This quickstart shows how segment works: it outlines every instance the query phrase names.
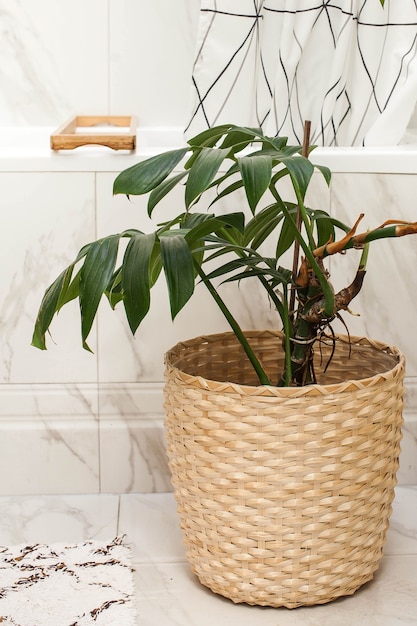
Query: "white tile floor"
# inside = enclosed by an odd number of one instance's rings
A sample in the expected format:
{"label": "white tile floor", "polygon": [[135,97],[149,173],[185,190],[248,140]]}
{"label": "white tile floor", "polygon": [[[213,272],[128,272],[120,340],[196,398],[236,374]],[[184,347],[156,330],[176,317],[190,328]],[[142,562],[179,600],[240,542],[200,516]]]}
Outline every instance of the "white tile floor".
{"label": "white tile floor", "polygon": [[373,580],[354,595],[326,605],[292,610],[236,605],[202,587],[191,573],[185,559],[172,494],[54,496],[0,497],[0,546],[26,542],[75,542],[87,539],[108,539],[120,534],[126,534],[126,540],[132,545],[134,553],[138,615],[138,626],[254,626],[417,626],[417,487],[397,487],[394,510],[384,556],[379,570]]}

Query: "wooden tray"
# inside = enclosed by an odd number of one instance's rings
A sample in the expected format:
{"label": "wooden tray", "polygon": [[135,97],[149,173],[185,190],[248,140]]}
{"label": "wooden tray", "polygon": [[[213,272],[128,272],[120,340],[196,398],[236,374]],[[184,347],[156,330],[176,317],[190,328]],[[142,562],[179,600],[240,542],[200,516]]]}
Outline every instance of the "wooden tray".
{"label": "wooden tray", "polygon": [[[50,145],[52,150],[69,150],[86,145],[97,145],[106,146],[116,150],[133,150],[136,146],[136,131],[137,121],[135,116],[75,116],[60,127],[50,136]],[[129,131],[123,131],[117,132],[118,127],[127,127]],[[106,132],[110,127],[112,127],[112,132]],[[95,125],[101,128],[94,129]]]}

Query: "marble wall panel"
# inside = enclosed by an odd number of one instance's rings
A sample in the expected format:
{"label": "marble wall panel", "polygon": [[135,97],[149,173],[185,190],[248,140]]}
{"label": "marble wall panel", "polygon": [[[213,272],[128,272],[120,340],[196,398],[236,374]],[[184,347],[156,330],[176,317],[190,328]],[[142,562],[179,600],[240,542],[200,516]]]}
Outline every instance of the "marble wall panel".
{"label": "marble wall panel", "polygon": [[0,125],[54,126],[60,124],[74,114],[137,114],[141,126],[183,126],[190,108],[190,87],[199,9],[199,3],[194,0],[154,0],[150,2],[143,0],[63,0],[59,2],[52,0],[21,0],[17,2],[2,3],[0,7],[0,35],[2,43],[0,51]]}
{"label": "marble wall panel", "polygon": [[65,0],[58,2],[51,0],[21,0],[17,2],[2,3],[0,9],[0,33],[2,44],[0,48],[0,125],[37,125],[51,126],[62,123],[69,117],[77,113],[107,113],[109,94],[108,69],[109,45],[107,3],[100,0]]}
{"label": "marble wall panel", "polygon": [[99,491],[99,436],[96,380],[97,374],[96,356],[82,350],[79,332],[79,317],[76,305],[63,312],[54,323],[47,351],[40,351],[30,345],[36,314],[44,291],[48,285],[74,256],[85,240],[93,238],[95,233],[94,173],[11,172],[0,174],[0,183],[2,188],[1,247],[4,261],[0,269],[0,322],[2,331],[0,341],[0,420],[1,424],[0,451],[0,494],[50,493],[86,493]]}
{"label": "marble wall panel", "polygon": [[107,493],[120,493],[137,492],[142,493],[171,491],[170,473],[167,464],[165,435],[163,423],[162,394],[161,384],[126,384],[100,385],[100,442],[101,464],[101,491]]}
{"label": "marble wall panel", "polygon": [[[417,376],[417,329],[415,303],[415,295],[417,288],[417,278],[414,270],[417,259],[417,237],[410,236],[399,239],[390,239],[377,241],[371,244],[365,282],[361,292],[351,304],[351,309],[360,316],[344,315],[352,334],[365,335],[395,345],[405,353],[407,358],[407,376],[412,377]],[[387,219],[416,220],[415,199],[417,191],[417,177],[413,175],[379,174],[335,174],[332,179],[331,196],[332,213],[347,224],[353,224],[361,213],[366,214],[357,232],[378,227]],[[343,256],[332,257],[331,266],[336,291],[343,288],[354,278],[361,251],[352,251]]]}
{"label": "marble wall panel", "polygon": [[[411,410],[406,410],[404,413],[403,438],[401,444],[400,465],[397,477],[399,484],[408,485],[415,485],[417,481],[417,412],[415,409]],[[408,378],[407,385],[407,392],[412,383]]]}
{"label": "marble wall panel", "polygon": [[87,382],[96,379],[96,359],[81,349],[77,307],[75,303],[59,316],[53,326],[52,335],[48,342],[49,350],[44,352],[30,346],[35,318],[45,289],[74,257],[84,242],[94,237],[94,173],[38,173],[0,173],[0,182],[2,191],[0,224],[0,237],[3,262],[0,268],[0,382],[15,383]]}
{"label": "marble wall panel", "polygon": [[97,493],[99,489],[99,432],[97,416],[97,394],[95,386],[79,385],[74,384],[68,385],[0,385],[0,495],[87,493]]}
{"label": "marble wall panel", "polygon": [[200,2],[193,0],[154,0],[150,3],[146,0],[109,0],[110,32],[110,57],[109,64],[110,86],[110,109],[113,114],[122,111],[133,112],[138,115],[139,124],[143,126],[184,126],[190,109],[190,91],[192,67],[194,60]]}

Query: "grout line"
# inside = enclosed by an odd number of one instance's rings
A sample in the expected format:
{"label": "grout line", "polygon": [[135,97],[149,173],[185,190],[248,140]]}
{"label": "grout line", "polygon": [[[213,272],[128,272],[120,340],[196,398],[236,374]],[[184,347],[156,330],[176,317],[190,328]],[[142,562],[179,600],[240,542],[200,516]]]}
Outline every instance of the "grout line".
{"label": "grout line", "polygon": [[120,521],[121,503],[121,494],[119,494],[118,497],[118,502],[117,517],[116,536],[119,536],[120,532]]}
{"label": "grout line", "polygon": [[111,66],[111,9],[110,5],[112,0],[107,0],[107,105],[108,115],[111,115],[112,111],[111,110]]}
{"label": "grout line", "polygon": [[[99,358],[100,354],[99,337],[99,320],[97,316],[94,327],[96,349],[95,354],[95,360],[96,358],[95,367],[96,371],[95,375],[96,395],[97,417],[97,441],[98,463],[98,487],[99,493],[102,493],[102,469],[101,446],[101,397],[99,384],[100,378],[100,373]],[[94,238],[97,239],[98,233],[98,174],[96,171],[94,174]]]}

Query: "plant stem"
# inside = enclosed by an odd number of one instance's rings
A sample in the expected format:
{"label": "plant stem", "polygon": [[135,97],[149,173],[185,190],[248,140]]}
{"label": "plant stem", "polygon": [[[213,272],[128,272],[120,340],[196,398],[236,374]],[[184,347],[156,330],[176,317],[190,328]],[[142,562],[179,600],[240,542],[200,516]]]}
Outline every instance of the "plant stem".
{"label": "plant stem", "polygon": [[200,266],[195,262],[195,266],[201,279],[214,299],[217,305],[225,317],[237,338],[250,361],[258,376],[259,380],[262,385],[272,385],[266,373],[251,347],[238,323],[217,291]]}
{"label": "plant stem", "polygon": [[296,223],[284,203],[282,203],[282,210],[289,223],[292,228],[295,237],[299,242],[311,267],[321,286],[325,299],[325,314],[329,317],[334,314],[334,294],[325,276],[323,271],[318,264],[317,261],[312,252],[302,237],[301,233],[297,229]]}
{"label": "plant stem", "polygon": [[[304,132],[302,154],[304,157],[308,157],[309,149],[310,137],[311,121],[306,120],[304,126]],[[293,284],[295,284],[298,270],[300,246],[298,239],[296,239],[294,243],[292,272],[293,276]],[[293,288],[290,298],[290,310],[292,318],[294,317],[295,303],[295,289]],[[298,204],[297,211],[296,224],[298,231],[301,231],[302,221],[300,206]]]}
{"label": "plant stem", "polygon": [[[286,386],[290,386],[291,382],[291,344],[292,322],[288,305],[288,296],[287,287],[288,286],[284,285],[283,293],[284,309],[284,314],[282,319],[283,323],[284,330],[285,352],[285,364],[284,377],[283,381]],[[278,380],[278,385],[280,384]]]}

